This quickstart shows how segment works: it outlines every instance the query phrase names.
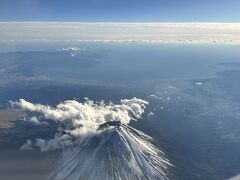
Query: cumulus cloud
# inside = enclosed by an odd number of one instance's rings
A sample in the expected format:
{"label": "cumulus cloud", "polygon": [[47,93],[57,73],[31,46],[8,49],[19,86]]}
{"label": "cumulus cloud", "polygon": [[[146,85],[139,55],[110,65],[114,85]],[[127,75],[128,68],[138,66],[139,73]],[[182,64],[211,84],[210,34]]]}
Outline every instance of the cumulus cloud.
{"label": "cumulus cloud", "polygon": [[26,117],[25,120],[32,123],[36,125],[50,125],[45,121],[41,121],[35,116],[32,117],[28,120],[26,120]]}
{"label": "cumulus cloud", "polygon": [[196,82],[195,85],[202,85],[204,83],[200,82]]}
{"label": "cumulus cloud", "polygon": [[151,117],[155,115],[153,114],[155,113],[152,112],[148,113],[148,115],[149,119]]}
{"label": "cumulus cloud", "polygon": [[20,149],[23,150],[32,150],[32,141],[28,139],[25,144],[22,145]]}
{"label": "cumulus cloud", "polygon": [[23,99],[15,102],[9,102],[14,106],[18,107],[28,112],[30,112],[35,115],[28,120],[35,124],[40,124],[47,123],[39,120],[37,116],[41,116],[45,119],[56,122],[59,126],[59,131],[51,140],[36,139],[35,146],[40,148],[41,151],[51,150],[64,148],[70,146],[74,144],[73,140],[79,140],[83,137],[90,134],[96,133],[100,125],[108,122],[115,121],[119,121],[122,123],[127,125],[131,120],[135,120],[140,119],[145,109],[148,102],[142,99],[138,99],[134,97],[135,98],[129,99],[124,99],[120,101],[120,104],[107,103],[101,102],[94,102],[88,99],[85,99],[85,102],[82,103],[75,100],[68,100],[58,104],[55,108],[47,105],[35,104],[28,102]]}
{"label": "cumulus cloud", "polygon": [[68,52],[71,54],[69,55],[73,57],[79,55],[77,54],[81,54],[79,53],[86,50],[84,49],[83,49],[76,47],[66,47],[68,48],[63,48],[60,50]]}
{"label": "cumulus cloud", "polygon": [[54,138],[49,140],[46,140],[39,138],[36,139],[36,142],[35,146],[37,147],[42,151],[40,152],[45,152],[51,150],[62,149],[66,149],[64,148],[69,147],[73,145],[73,139],[70,135],[64,134],[65,135],[60,134],[56,134]]}

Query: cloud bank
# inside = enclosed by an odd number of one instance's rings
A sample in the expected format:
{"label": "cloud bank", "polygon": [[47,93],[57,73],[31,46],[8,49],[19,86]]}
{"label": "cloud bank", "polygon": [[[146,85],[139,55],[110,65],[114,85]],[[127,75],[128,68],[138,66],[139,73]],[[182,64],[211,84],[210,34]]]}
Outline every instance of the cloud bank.
{"label": "cloud bank", "polygon": [[240,23],[92,23],[70,22],[2,22],[0,25],[0,41],[11,41],[34,40],[50,40],[96,42],[104,42],[108,43],[115,42],[123,43],[130,42],[157,43],[187,43],[191,44],[206,43],[219,43],[240,44]]}

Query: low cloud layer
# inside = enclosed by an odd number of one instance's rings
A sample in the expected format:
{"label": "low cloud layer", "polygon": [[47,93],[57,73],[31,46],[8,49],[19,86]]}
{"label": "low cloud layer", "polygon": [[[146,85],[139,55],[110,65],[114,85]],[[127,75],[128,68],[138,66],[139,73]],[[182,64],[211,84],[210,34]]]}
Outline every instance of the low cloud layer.
{"label": "low cloud layer", "polygon": [[70,22],[2,22],[0,25],[0,41],[42,40],[53,40],[76,41],[85,41],[116,42],[124,43],[127,42],[161,43],[188,43],[192,44],[199,43],[223,43],[240,44],[240,38],[239,34],[240,30],[240,23],[92,23]]}

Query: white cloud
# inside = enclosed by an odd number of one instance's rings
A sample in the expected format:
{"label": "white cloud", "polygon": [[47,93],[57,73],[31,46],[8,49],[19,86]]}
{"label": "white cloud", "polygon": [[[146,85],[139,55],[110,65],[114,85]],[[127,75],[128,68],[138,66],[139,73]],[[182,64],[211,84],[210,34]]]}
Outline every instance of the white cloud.
{"label": "white cloud", "polygon": [[28,139],[25,144],[22,145],[20,149],[23,150],[32,150],[32,141]]}
{"label": "white cloud", "polygon": [[158,100],[162,100],[163,98],[158,96],[154,94],[149,95],[148,97]]}
{"label": "white cloud", "polygon": [[152,112],[148,113],[148,115],[149,119],[151,117],[155,115],[153,114],[155,113]]}
{"label": "white cloud", "polygon": [[[74,144],[70,141],[72,137],[77,138],[81,138],[87,135],[91,134],[96,133],[100,125],[110,121],[119,121],[122,123],[127,125],[131,120],[136,120],[140,118],[144,111],[148,102],[141,99],[133,98],[131,99],[125,99],[120,101],[120,104],[115,104],[111,103],[107,104],[103,102],[96,103],[88,99],[83,103],[73,100],[68,100],[61,103],[54,107],[39,104],[35,104],[25,101],[23,98],[16,102],[11,102],[12,106],[16,106],[22,109],[33,113],[37,113],[47,119],[54,121],[58,123],[60,128],[63,128],[63,131],[57,134],[56,134],[54,138],[47,141],[39,139],[36,140],[36,146],[40,148],[41,151],[45,151],[50,150],[63,148],[63,146],[69,146]],[[47,122],[41,122],[35,114],[29,121],[37,125],[42,124]]]}
{"label": "white cloud", "polygon": [[83,51],[84,51],[86,50],[81,48],[75,47],[66,47],[68,48],[63,48],[60,50],[69,52],[70,56],[74,57],[75,56],[79,54]]}
{"label": "white cloud", "polygon": [[197,82],[194,84],[198,85],[202,85],[204,83],[200,82]]}
{"label": "white cloud", "polygon": [[56,134],[55,137],[49,140],[46,140],[39,138],[36,139],[36,143],[35,146],[39,148],[41,151],[42,152],[51,151],[49,150],[63,149],[67,147],[69,147],[73,145],[72,137],[66,134],[62,135],[63,134]]}
{"label": "white cloud", "polygon": [[41,121],[35,116],[32,117],[28,120],[26,120],[26,117],[25,120],[26,121],[28,121],[36,125],[50,125],[45,121]]}
{"label": "white cloud", "polygon": [[62,22],[2,22],[0,25],[0,41],[4,42],[7,41],[36,40],[47,40],[80,41],[103,42],[109,43],[114,42],[123,43],[130,42],[153,43],[173,43],[202,44],[209,43],[240,44],[240,38],[239,34],[240,28],[240,23],[100,23]]}

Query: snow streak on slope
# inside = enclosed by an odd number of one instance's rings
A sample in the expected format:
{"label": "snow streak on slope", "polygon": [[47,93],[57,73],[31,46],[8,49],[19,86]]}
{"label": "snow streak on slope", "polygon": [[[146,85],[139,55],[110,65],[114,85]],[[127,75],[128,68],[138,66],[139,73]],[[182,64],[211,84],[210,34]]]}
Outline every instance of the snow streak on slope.
{"label": "snow streak on slope", "polygon": [[27,150],[35,148],[39,148],[43,152],[58,149],[62,149],[60,157],[57,164],[49,179],[140,179],[168,179],[167,172],[167,168],[170,164],[164,157],[164,153],[159,150],[153,143],[151,138],[143,133],[129,126],[128,123],[132,120],[140,119],[148,103],[140,99],[134,98],[121,100],[119,105],[111,103],[107,104],[103,102],[96,103],[87,99],[82,103],[72,100],[66,101],[56,106],[56,108],[39,104],[33,104],[22,99],[16,102],[11,102],[13,106],[17,106],[25,110],[40,121],[53,120],[59,125],[58,131],[53,138],[47,140],[38,138],[34,140],[28,140],[21,148]]}

